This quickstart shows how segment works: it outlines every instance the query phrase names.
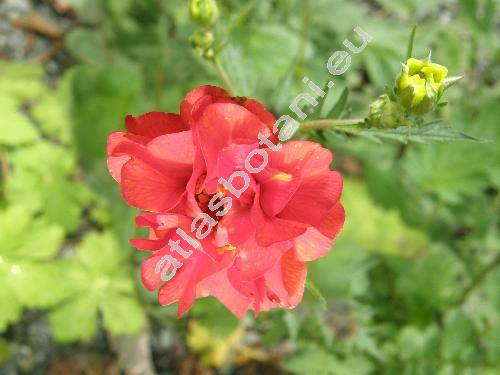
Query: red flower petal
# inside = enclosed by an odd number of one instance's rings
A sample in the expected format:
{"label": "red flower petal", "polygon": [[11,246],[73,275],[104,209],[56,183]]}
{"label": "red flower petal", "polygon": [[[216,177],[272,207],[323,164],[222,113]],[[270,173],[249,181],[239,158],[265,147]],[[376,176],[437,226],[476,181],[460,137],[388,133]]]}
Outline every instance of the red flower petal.
{"label": "red flower petal", "polygon": [[304,261],[311,261],[323,256],[327,254],[330,250],[332,246],[332,239],[322,234],[317,230],[313,228],[309,228],[306,232],[293,240],[297,256],[299,260]]}
{"label": "red flower petal", "polygon": [[[264,107],[261,103],[254,99],[244,98],[246,99],[239,104],[251,112],[259,118],[263,123],[267,125],[271,132],[276,121],[276,119],[274,115]],[[273,134],[270,139],[273,143],[277,143],[278,139],[277,135]]]}
{"label": "red flower petal", "polygon": [[254,280],[263,275],[276,264],[283,254],[293,246],[289,241],[283,242],[275,243],[267,247],[263,247],[258,245],[255,240],[251,238],[246,242],[238,247],[238,255],[236,261],[241,277],[245,280]]}
{"label": "red flower petal", "polygon": [[180,115],[184,122],[189,124],[199,116],[207,105],[223,100],[230,100],[226,91],[216,86],[205,85],[197,88],[188,93],[181,104],[180,111]]}
{"label": "red flower petal", "polygon": [[317,227],[320,232],[326,236],[333,239],[341,230],[344,224],[345,218],[345,212],[343,206],[338,202],[328,213],[324,219]]}
{"label": "red flower petal", "polygon": [[252,301],[252,298],[240,292],[233,286],[228,277],[226,269],[212,275],[203,280],[198,286],[197,291],[197,297],[202,297],[213,296],[219,300],[223,304],[235,315],[240,319],[244,317],[249,308]]}
{"label": "red flower petal", "polygon": [[109,135],[107,143],[107,151],[108,155],[107,166],[110,173],[113,178],[120,184],[121,178],[121,169],[126,162],[131,159],[129,155],[117,153],[115,150],[124,142],[135,142],[141,144],[146,144],[148,141],[148,139],[141,136],[138,136],[121,132],[115,132]]}
{"label": "red flower petal", "polygon": [[339,200],[342,190],[342,177],[337,171],[329,171],[328,172],[309,176],[303,178],[300,186],[288,204],[279,215],[280,218],[299,222],[315,226],[320,224],[326,217],[328,213],[335,205]]}
{"label": "red flower petal", "polygon": [[203,154],[207,167],[208,175],[217,167],[218,155],[220,151],[234,143],[251,145],[257,141],[259,132],[263,134],[269,133],[269,129],[257,117],[247,110],[235,104],[219,103],[208,105],[199,120],[193,126],[193,131],[197,133],[197,144],[200,148]]}
{"label": "red flower petal", "polygon": [[189,126],[182,120],[180,116],[172,113],[154,112],[150,112],[135,118],[129,114],[126,118],[125,121],[127,131],[133,134],[143,136],[150,139],[166,134],[174,133],[189,130]]}
{"label": "red flower petal", "polygon": [[143,162],[138,160],[131,160],[126,163],[122,169],[121,183],[122,189],[122,195],[126,202],[131,205],[140,209],[155,212],[162,212],[167,211],[178,203],[185,191],[185,179],[180,179],[171,176],[167,176]]}
{"label": "red flower petal", "polygon": [[307,273],[307,268],[305,263],[297,259],[293,251],[289,251],[282,257],[281,264],[281,269],[283,278],[283,282],[289,296],[289,303],[291,306],[296,306],[302,299]]}

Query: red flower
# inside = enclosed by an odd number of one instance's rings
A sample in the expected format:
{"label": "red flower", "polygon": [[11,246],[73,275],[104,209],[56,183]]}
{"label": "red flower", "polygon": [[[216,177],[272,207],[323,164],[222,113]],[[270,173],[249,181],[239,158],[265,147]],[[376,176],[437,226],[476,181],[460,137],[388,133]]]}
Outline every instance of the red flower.
{"label": "red flower", "polygon": [[159,289],[159,300],[162,305],[179,302],[179,316],[191,307],[195,299],[211,295],[217,298],[240,318],[251,308],[256,313],[276,307],[293,308],[301,301],[306,277],[306,262],[326,254],[344,222],[344,211],[339,201],[342,189],[342,178],[338,172],[329,169],[333,155],[319,144],[303,141],[295,141],[276,146],[277,135],[273,133],[274,116],[255,100],[243,98],[230,98],[224,90],[211,86],[203,86],[188,94],[181,105],[180,115],[154,112],[135,118],[128,116],[126,120],[127,131],[111,134],[108,141],[108,166],[111,174],[120,185],[126,203],[151,213],[138,216],[136,225],[150,227],[150,239],[132,239],[133,246],[153,252],[142,266],[142,280],[148,290]]}

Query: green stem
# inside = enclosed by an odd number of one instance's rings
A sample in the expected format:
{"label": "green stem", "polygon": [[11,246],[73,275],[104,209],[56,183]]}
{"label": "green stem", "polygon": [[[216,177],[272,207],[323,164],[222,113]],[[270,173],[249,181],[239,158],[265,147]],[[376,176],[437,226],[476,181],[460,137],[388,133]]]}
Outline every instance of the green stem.
{"label": "green stem", "polygon": [[361,124],[365,122],[365,120],[361,118],[355,118],[353,119],[341,119],[335,120],[325,119],[306,121],[301,124],[301,129],[303,130],[326,129],[338,126],[344,126]]}
{"label": "green stem", "polygon": [[213,65],[219,76],[221,81],[227,90],[229,94],[233,97],[237,96],[236,90],[235,89],[226,71],[223,67],[218,56],[215,56],[212,60]]}

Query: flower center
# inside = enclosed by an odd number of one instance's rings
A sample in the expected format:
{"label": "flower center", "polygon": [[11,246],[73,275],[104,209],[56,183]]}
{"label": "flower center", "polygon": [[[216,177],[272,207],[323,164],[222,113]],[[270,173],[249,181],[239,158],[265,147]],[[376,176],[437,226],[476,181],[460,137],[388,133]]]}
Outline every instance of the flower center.
{"label": "flower center", "polygon": [[[204,187],[203,183],[206,177],[205,173],[199,177],[196,185],[195,192],[195,198],[199,208],[201,209],[201,211],[209,215],[213,220],[219,221],[220,217],[217,216],[215,211],[210,210],[208,206],[210,201],[216,194],[211,194],[207,193]],[[217,189],[217,193],[224,195],[225,191],[224,186],[220,185]]]}

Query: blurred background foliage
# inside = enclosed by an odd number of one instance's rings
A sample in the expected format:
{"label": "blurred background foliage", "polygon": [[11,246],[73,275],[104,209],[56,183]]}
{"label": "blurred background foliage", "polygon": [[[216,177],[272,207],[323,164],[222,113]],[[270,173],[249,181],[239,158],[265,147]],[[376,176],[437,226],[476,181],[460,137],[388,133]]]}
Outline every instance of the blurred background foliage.
{"label": "blurred background foliage", "polygon": [[133,222],[135,211],[125,206],[116,187],[105,168],[105,146],[108,133],[123,128],[123,117],[153,110],[176,111],[187,91],[201,84],[221,84],[213,67],[192,49],[189,37],[198,29],[189,19],[185,0],[3,0],[0,7],[0,374],[92,374],[120,372],[202,374],[222,373],[375,374],[500,374],[500,269],[499,209],[500,161],[499,149],[500,87],[499,3],[495,0],[273,0],[220,0],[221,16],[215,28],[216,40],[221,43],[220,59],[240,95],[258,98],[276,114],[285,114],[292,99],[303,90],[302,77],[306,75],[318,83],[328,79],[324,63],[358,24],[374,38],[368,48],[354,57],[351,69],[337,80],[317,116],[338,118],[365,117],[369,104],[392,82],[404,59],[411,27],[419,23],[413,54],[424,58],[432,48],[433,60],[448,67],[451,75],[464,75],[464,79],[446,94],[449,105],[438,114],[454,127],[494,143],[401,144],[340,135],[332,131],[302,132],[300,136],[318,141],[335,152],[335,167],[345,175],[346,226],[329,255],[310,265],[308,287],[302,304],[293,311],[275,311],[239,321],[213,299],[199,300],[186,318],[175,320],[175,307],[162,307],[140,286],[139,267],[143,255],[131,248],[127,240],[136,234]]}

